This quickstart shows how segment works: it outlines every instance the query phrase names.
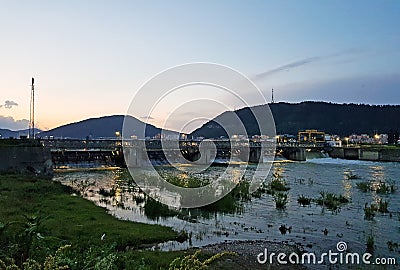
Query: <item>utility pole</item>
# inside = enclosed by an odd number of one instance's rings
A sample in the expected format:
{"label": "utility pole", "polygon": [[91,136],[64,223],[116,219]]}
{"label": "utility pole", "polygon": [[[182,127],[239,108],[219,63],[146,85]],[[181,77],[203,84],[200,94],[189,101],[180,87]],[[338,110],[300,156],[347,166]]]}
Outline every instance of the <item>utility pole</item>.
{"label": "utility pole", "polygon": [[34,89],[34,78],[32,78],[31,90],[31,94],[30,111],[30,115],[29,132],[29,138],[34,139],[35,139],[35,131],[34,114],[35,110]]}

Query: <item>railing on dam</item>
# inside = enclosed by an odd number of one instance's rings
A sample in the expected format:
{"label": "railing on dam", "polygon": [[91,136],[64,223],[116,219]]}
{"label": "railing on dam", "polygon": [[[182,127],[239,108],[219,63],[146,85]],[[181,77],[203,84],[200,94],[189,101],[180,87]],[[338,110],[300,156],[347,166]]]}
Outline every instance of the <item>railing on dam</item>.
{"label": "railing on dam", "polygon": [[165,159],[165,156],[175,155],[179,155],[179,153],[189,160],[196,160],[202,156],[211,156],[214,150],[216,157],[221,158],[238,157],[244,161],[255,163],[261,162],[263,156],[268,156],[275,155],[275,151],[278,150],[280,155],[292,160],[304,161],[306,158],[305,150],[310,149],[321,150],[325,148],[325,143],[277,143],[269,141],[237,140],[161,140],[154,139],[150,140],[132,140],[110,139],[84,140],[74,139],[50,139],[46,140],[41,140],[41,144],[45,147],[50,149],[55,163],[71,161],[72,160],[87,160],[91,161],[106,160],[111,160],[121,162],[124,152],[129,153],[133,151],[136,153],[142,153],[146,152],[150,159],[157,160]]}
{"label": "railing on dam", "polygon": [[109,139],[84,140],[78,139],[42,139],[41,144],[46,147],[50,148],[52,150],[90,149],[109,150],[114,150],[122,146],[143,147],[148,151],[165,149],[174,150],[194,147],[193,148],[199,147],[201,144],[206,147],[214,145],[218,149],[226,149],[247,147],[254,148],[264,148],[268,149],[275,148],[279,149],[286,148],[316,148],[320,149],[325,147],[325,143],[295,143],[291,142],[285,143],[278,143],[267,141],[237,140],[205,140],[201,141],[197,140],[159,140],[155,139],[149,140],[131,140]]}

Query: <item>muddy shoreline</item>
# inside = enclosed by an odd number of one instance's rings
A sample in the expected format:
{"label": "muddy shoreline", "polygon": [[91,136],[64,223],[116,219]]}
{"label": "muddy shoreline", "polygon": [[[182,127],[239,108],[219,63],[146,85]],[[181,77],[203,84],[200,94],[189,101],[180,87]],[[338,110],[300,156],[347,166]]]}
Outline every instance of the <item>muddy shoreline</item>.
{"label": "muddy shoreline", "polygon": [[228,241],[221,243],[209,245],[200,248],[203,253],[209,253],[213,254],[228,251],[237,253],[238,256],[234,256],[224,257],[213,264],[212,269],[309,269],[302,265],[279,265],[276,261],[276,256],[273,264],[266,263],[262,264],[257,261],[258,254],[263,253],[267,248],[268,254],[275,253],[284,253],[288,255],[294,252],[300,254],[305,250],[299,245],[289,244],[285,242],[273,242],[265,240],[248,240],[246,241]]}

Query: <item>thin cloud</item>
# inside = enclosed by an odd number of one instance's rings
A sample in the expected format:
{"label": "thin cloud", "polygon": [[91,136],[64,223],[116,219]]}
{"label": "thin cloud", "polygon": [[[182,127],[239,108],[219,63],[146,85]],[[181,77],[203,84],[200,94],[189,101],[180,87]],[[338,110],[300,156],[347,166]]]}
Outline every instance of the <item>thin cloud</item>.
{"label": "thin cloud", "polygon": [[253,75],[253,79],[259,80],[269,76],[275,73],[277,73],[283,71],[287,71],[291,69],[309,64],[315,62],[320,61],[322,57],[311,57],[307,58],[297,61],[275,68],[265,72],[260,73],[254,76]]}
{"label": "thin cloud", "polygon": [[341,56],[357,54],[364,51],[361,49],[353,48],[348,50],[340,52],[333,54],[322,56],[317,56],[305,58],[301,60],[295,61],[264,72],[257,74],[252,77],[252,79],[256,80],[260,80],[265,78],[273,74],[278,73],[284,71],[288,71],[292,69],[307,65],[308,65],[332,58],[341,57]]}

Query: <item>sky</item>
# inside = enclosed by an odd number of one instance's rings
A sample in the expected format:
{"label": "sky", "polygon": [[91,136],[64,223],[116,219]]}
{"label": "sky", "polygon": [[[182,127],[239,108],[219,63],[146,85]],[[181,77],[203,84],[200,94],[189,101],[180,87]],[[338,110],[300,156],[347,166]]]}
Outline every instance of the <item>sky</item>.
{"label": "sky", "polygon": [[[7,1],[3,0],[0,11],[0,128],[20,129],[28,126],[31,77],[35,77],[36,101],[36,126],[42,129],[49,129],[65,124],[93,117],[126,113],[140,87],[157,74],[172,67],[193,62],[212,62],[229,67],[245,75],[254,82],[266,98],[258,102],[271,101],[271,89],[274,88],[275,102],[300,102],[306,100],[318,100],[341,103],[400,104],[400,1],[316,1],[210,1],[61,1]],[[219,101],[218,106],[211,108],[203,104],[184,107],[172,114],[171,108],[179,107],[180,98],[166,100],[147,120],[160,127],[168,118],[167,128],[181,130],[182,126],[190,122],[193,114],[200,119],[191,129],[225,110],[236,109],[241,106],[222,93],[206,89],[203,93],[210,93],[210,99]],[[191,101],[198,99],[196,92],[189,88],[186,92]],[[140,118],[146,117],[139,114],[134,116]],[[242,94],[252,96],[252,92]]]}

